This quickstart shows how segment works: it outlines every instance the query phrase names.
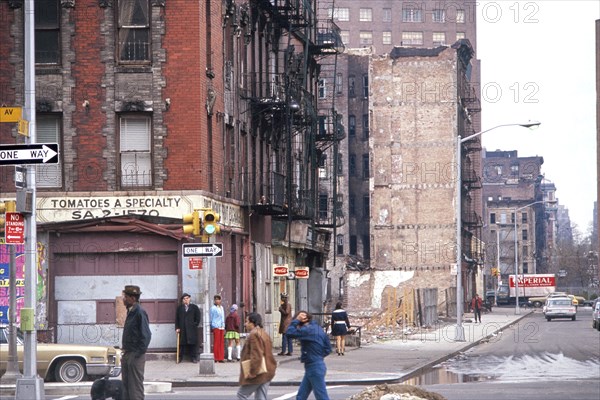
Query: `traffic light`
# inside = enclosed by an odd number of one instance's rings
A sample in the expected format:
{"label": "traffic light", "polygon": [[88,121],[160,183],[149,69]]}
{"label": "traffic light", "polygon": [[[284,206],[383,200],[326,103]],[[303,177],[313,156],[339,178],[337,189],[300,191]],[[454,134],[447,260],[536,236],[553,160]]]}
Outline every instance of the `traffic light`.
{"label": "traffic light", "polygon": [[9,200],[5,201],[0,201],[0,231],[4,231],[6,219],[5,214],[6,213],[16,212],[16,202],[13,200]]}
{"label": "traffic light", "polygon": [[198,210],[194,210],[192,213],[183,215],[183,223],[184,221],[183,229],[184,234],[191,234],[195,236],[200,236],[200,216]]}
{"label": "traffic light", "polygon": [[204,234],[211,236],[220,233],[220,229],[219,222],[220,218],[219,214],[211,210],[204,211],[203,226]]}

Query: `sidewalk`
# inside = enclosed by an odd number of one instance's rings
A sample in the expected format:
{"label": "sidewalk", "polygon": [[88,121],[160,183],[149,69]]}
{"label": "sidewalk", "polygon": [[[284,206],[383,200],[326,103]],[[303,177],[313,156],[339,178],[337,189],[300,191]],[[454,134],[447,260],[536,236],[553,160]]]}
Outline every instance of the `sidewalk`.
{"label": "sidewalk", "polygon": [[[465,342],[454,342],[456,325],[452,323],[445,324],[424,334],[407,335],[404,339],[384,341],[366,345],[360,348],[347,347],[345,356],[337,356],[335,352],[325,359],[328,369],[326,379],[328,385],[351,384],[360,384],[367,385],[385,383],[398,383],[418,375],[428,368],[446,360],[476,345],[508,327],[532,311],[522,310],[522,315],[515,315],[512,308],[494,308],[493,312],[482,315],[483,323],[472,323],[468,317],[463,322]],[[145,372],[145,393],[162,393],[171,391],[172,387],[238,385],[239,372],[240,366],[238,362],[215,363],[215,375],[199,375],[199,365],[187,361],[176,365],[174,354],[148,354]],[[299,347],[295,347],[295,356],[275,356],[279,363],[272,385],[299,385],[305,371],[299,359]],[[91,382],[74,384],[45,383],[44,387],[46,395],[89,394]],[[0,397],[14,392],[14,385],[0,385]]]}

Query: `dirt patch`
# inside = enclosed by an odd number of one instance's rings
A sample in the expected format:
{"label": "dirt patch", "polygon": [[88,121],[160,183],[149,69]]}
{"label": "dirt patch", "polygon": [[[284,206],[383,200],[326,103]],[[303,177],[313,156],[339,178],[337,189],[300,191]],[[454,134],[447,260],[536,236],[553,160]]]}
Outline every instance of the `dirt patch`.
{"label": "dirt patch", "polygon": [[399,384],[383,384],[381,385],[371,386],[359,393],[350,397],[348,400],[446,400],[446,398],[436,393],[427,391],[415,386]]}

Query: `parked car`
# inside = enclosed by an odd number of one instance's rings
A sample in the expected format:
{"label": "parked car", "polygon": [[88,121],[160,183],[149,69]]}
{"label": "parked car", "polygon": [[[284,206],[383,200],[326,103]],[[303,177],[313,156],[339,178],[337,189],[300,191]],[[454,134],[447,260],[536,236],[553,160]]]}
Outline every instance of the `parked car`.
{"label": "parked car", "polygon": [[[37,373],[46,381],[52,381],[73,383],[88,379],[93,380],[102,376],[117,377],[121,372],[121,351],[112,346],[68,344],[45,343],[37,343]],[[7,369],[9,327],[3,324],[0,328],[0,377]],[[17,334],[17,353],[19,370],[23,372],[23,336],[20,330]]]}
{"label": "parked car", "polygon": [[543,308],[543,312],[548,322],[555,318],[571,318],[574,322],[576,318],[577,309],[570,297],[552,297],[547,300],[545,305]]}
{"label": "parked car", "polygon": [[594,303],[593,307],[592,316],[592,326],[599,331],[600,331],[600,298],[597,298]]}
{"label": "parked car", "polygon": [[555,292],[549,294],[545,296],[535,297],[530,297],[528,300],[528,305],[538,308],[544,305],[549,298],[558,297],[567,297],[571,298],[573,305],[577,307],[580,303],[581,305],[585,299],[581,296],[576,296],[568,294],[564,292]]}

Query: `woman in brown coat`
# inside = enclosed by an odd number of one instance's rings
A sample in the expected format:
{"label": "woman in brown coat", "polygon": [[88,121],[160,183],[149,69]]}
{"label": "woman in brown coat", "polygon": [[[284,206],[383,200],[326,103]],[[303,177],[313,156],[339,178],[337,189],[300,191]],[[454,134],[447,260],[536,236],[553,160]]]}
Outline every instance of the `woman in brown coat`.
{"label": "woman in brown coat", "polygon": [[248,335],[241,353],[240,376],[239,380],[240,386],[236,396],[240,400],[247,400],[252,393],[255,393],[255,400],[267,400],[267,394],[270,383],[275,375],[277,364],[272,352],[272,344],[270,336],[265,332],[262,326],[262,317],[256,313],[249,313],[245,320],[245,327]]}

